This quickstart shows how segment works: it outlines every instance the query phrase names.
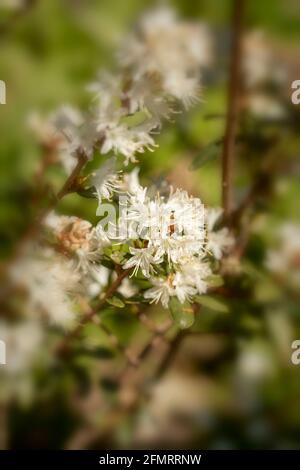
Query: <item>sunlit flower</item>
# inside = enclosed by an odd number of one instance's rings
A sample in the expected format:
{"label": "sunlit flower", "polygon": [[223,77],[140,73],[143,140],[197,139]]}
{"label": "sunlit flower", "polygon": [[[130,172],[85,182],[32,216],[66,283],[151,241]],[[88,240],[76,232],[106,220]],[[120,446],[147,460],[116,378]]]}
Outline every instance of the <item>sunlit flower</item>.
{"label": "sunlit flower", "polygon": [[[167,7],[161,7],[147,13],[142,17],[136,34],[131,36],[124,45],[120,55],[122,63],[127,67],[132,67],[134,80],[142,80],[146,77],[152,76],[156,78],[156,83],[160,83],[163,93],[180,101],[187,107],[194,103],[199,97],[199,90],[200,68],[209,66],[212,56],[212,48],[210,35],[206,26],[190,22],[179,21],[174,11]],[[165,114],[170,114],[166,109]]]}
{"label": "sunlit flower", "polygon": [[94,228],[90,222],[76,217],[58,216],[54,214],[50,214],[45,223],[53,230],[62,249],[76,256],[76,269],[81,271],[85,274],[96,269],[95,263],[100,260],[103,248],[107,245],[108,240],[103,232],[100,228]]}
{"label": "sunlit flower", "polygon": [[117,154],[122,154],[125,158],[125,166],[130,162],[136,162],[136,153],[142,153],[147,149],[151,151],[156,145],[153,139],[148,132],[144,131],[142,126],[133,128],[129,128],[121,123],[112,127],[107,127],[103,129],[105,138],[100,151],[105,154],[112,150]]}
{"label": "sunlit flower", "polygon": [[156,303],[161,302],[164,308],[168,308],[169,300],[171,296],[175,294],[174,288],[170,284],[170,282],[166,279],[158,278],[154,278],[150,280],[154,287],[151,288],[145,291],[144,294],[145,299],[150,300],[150,303]]}
{"label": "sunlit flower", "polygon": [[154,250],[152,247],[140,248],[136,248],[130,247],[130,252],[132,256],[123,266],[124,269],[134,268],[132,275],[136,275],[139,269],[141,270],[144,276],[148,278],[152,274],[154,270],[153,265],[158,264],[162,261],[160,258],[154,256]]}

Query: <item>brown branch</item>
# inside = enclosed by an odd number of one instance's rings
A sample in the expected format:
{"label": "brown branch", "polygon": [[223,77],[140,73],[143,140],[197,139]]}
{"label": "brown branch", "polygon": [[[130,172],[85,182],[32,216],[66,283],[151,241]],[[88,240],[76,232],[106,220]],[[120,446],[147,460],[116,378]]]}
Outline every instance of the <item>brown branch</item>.
{"label": "brown branch", "polygon": [[130,379],[130,373],[133,367],[136,368],[140,367],[141,363],[155,350],[158,341],[162,341],[169,344],[169,340],[165,336],[167,332],[172,328],[173,322],[168,322],[162,327],[152,330],[152,334],[149,340],[140,352],[135,358],[133,364],[128,362],[119,375],[118,381],[124,385],[128,376]]}
{"label": "brown branch", "polygon": [[[101,329],[105,332],[110,340],[112,345],[116,347],[120,352],[124,354],[127,362],[124,371],[130,368],[136,368],[140,366],[142,360],[152,349],[156,343],[157,338],[164,338],[164,334],[167,332],[171,325],[170,322],[167,323],[158,327],[153,324],[149,319],[145,313],[145,308],[136,315],[142,325],[146,328],[151,335],[150,341],[143,349],[137,357],[134,357],[129,348],[120,343],[120,342],[116,335],[113,334],[108,327],[106,327],[99,319],[99,325]],[[150,308],[148,304],[146,308]]]}
{"label": "brown branch", "polygon": [[150,340],[142,350],[138,356],[137,361],[140,364],[142,360],[146,359],[148,355],[152,352],[156,345],[158,340],[163,340],[164,342],[168,342],[168,341],[165,336],[165,334],[169,331],[173,324],[173,322],[171,321],[166,323],[163,327],[153,330],[153,334]]}
{"label": "brown branch", "polygon": [[68,355],[69,351],[70,342],[79,335],[83,326],[91,320],[98,314],[100,309],[104,306],[107,300],[108,299],[113,296],[113,295],[121,284],[124,278],[128,276],[131,270],[127,269],[121,271],[116,279],[111,285],[108,289],[105,294],[100,300],[95,308],[90,308],[81,320],[81,322],[77,325],[75,329],[70,332],[62,341],[58,346],[56,350],[57,355],[62,357]]}
{"label": "brown branch", "polygon": [[[156,382],[163,377],[163,376],[167,371],[172,363],[174,357],[175,357],[178,350],[183,340],[187,335],[192,332],[185,330],[179,330],[175,335],[168,345],[168,349],[159,366],[153,376],[153,382]],[[195,315],[199,313],[201,306],[195,303],[193,306],[193,310]]]}
{"label": "brown branch", "polygon": [[272,178],[270,174],[264,173],[260,173],[257,177],[255,181],[249,190],[247,194],[240,204],[232,213],[230,220],[231,224],[235,226],[239,223],[247,209],[251,207],[258,199],[266,194],[270,191],[270,187]]}
{"label": "brown branch", "polygon": [[231,56],[229,77],[228,98],[228,105],[222,159],[222,193],[224,213],[225,219],[229,216],[232,210],[233,202],[233,174],[235,151],[235,138],[237,129],[239,109],[241,60],[241,48],[242,28],[245,4],[245,0],[233,0],[232,37]]}
{"label": "brown branch", "polygon": [[54,202],[54,205],[65,196],[74,189],[74,187],[83,167],[86,163],[88,159],[84,152],[80,149],[77,152],[77,163],[75,167],[70,175],[58,193]]}
{"label": "brown branch", "polygon": [[174,337],[174,339],[170,342],[168,350],[166,354],[155,373],[153,379],[154,383],[161,379],[168,370],[171,365],[176,354],[183,340],[187,334],[187,332],[182,330]]}

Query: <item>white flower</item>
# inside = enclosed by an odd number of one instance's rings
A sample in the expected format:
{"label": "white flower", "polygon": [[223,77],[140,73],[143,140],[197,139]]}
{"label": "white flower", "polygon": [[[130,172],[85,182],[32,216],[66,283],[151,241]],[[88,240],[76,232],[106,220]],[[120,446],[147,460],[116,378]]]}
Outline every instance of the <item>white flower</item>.
{"label": "white flower", "polygon": [[163,119],[169,120],[173,114],[178,112],[174,106],[174,101],[161,87],[161,82],[156,75],[147,73],[145,75],[135,79],[132,83],[132,85],[126,95],[129,101],[130,109],[132,113],[140,111],[146,113],[146,116],[150,114],[151,118],[147,123],[150,131],[153,128],[161,128]]}
{"label": "white flower", "polygon": [[96,239],[100,246],[102,248],[111,244],[111,242],[101,223],[102,222],[98,223],[94,230],[95,231]]}
{"label": "white flower", "polygon": [[51,228],[55,235],[63,251],[65,250],[67,254],[74,254],[76,258],[75,269],[82,272],[82,274],[87,274],[92,273],[97,267],[96,263],[100,260],[103,249],[109,243],[109,241],[100,224],[95,229],[91,223],[78,217],[58,216],[52,212],[47,218],[45,222],[47,226]]}
{"label": "white flower", "polygon": [[186,282],[195,287],[199,295],[206,293],[208,287],[208,283],[207,279],[212,273],[211,269],[208,263],[204,261],[200,258],[192,258],[194,259],[184,260],[180,267],[181,272]]}
{"label": "white flower", "polygon": [[179,112],[178,102],[182,102],[185,109],[199,100],[199,82],[201,69],[209,65],[211,58],[211,43],[207,27],[197,23],[179,21],[171,9],[162,8],[146,14],[142,19],[136,33],[124,41],[124,46],[119,54],[120,69],[117,74],[102,72],[97,82],[88,87],[95,94],[92,108],[84,115],[69,106],[63,106],[51,119],[50,124],[59,132],[62,139],[59,151],[62,163],[69,174],[76,166],[76,156],[82,154],[92,160],[95,149],[104,154],[111,152],[125,156],[125,164],[137,161],[136,156],[157,146],[152,134],[160,130],[163,119],[169,119],[175,113]]}
{"label": "white flower", "polygon": [[218,260],[222,259],[223,254],[227,252],[232,246],[234,241],[227,227],[223,227],[223,228],[219,230],[215,230],[215,226],[219,220],[222,214],[222,209],[216,208],[212,208],[207,210],[206,215],[207,239],[206,250],[214,256]]}
{"label": "white flower", "polygon": [[127,269],[134,268],[132,275],[136,275],[140,268],[145,277],[149,278],[152,273],[154,272],[153,265],[161,262],[161,260],[154,256],[154,250],[152,247],[140,248],[136,248],[130,247],[129,249],[131,254],[134,255],[123,265],[123,269]]}
{"label": "white flower", "polygon": [[150,303],[156,303],[161,302],[164,308],[168,308],[169,301],[170,297],[175,294],[174,288],[170,284],[169,279],[157,278],[151,278],[151,283],[155,286],[143,292],[145,299],[150,300]]}
{"label": "white flower", "polygon": [[204,207],[200,200],[196,198],[189,197],[186,192],[178,190],[166,200],[159,195],[152,201],[147,194],[147,191],[140,188],[138,196],[134,195],[129,197],[127,211],[124,216],[129,223],[132,222],[131,227],[135,227],[137,235],[151,242],[162,254],[166,254],[170,258],[176,257],[176,249],[183,255],[184,252],[192,250],[199,250],[204,242],[205,234],[203,217],[204,211]]}
{"label": "white flower", "polygon": [[[147,149],[151,151],[156,145],[153,139],[148,132],[145,131],[142,126],[134,128],[129,128],[123,124],[119,124],[114,126],[103,128],[105,138],[100,151],[105,154],[112,150],[116,153],[122,154],[125,158],[125,166],[130,162],[136,162],[136,153],[143,153]],[[97,130],[100,130],[99,126]]]}
{"label": "white flower", "polygon": [[95,94],[93,98],[97,103],[95,114],[99,123],[104,121],[109,122],[116,122],[120,118],[123,113],[117,103],[117,101],[122,99],[123,92],[122,91],[122,76],[119,74],[113,74],[107,71],[103,71],[101,70],[96,81],[90,84],[87,88],[91,93]]}
{"label": "white flower", "polygon": [[176,296],[180,302],[180,303],[184,303],[186,301],[192,302],[192,297],[197,293],[197,289],[192,285],[188,282],[187,278],[179,271],[175,274],[172,285],[173,284],[174,287]]}
{"label": "white flower", "polygon": [[[175,98],[183,102],[185,108],[197,101],[199,94],[200,69],[209,65],[211,61],[212,51],[211,39],[207,26],[190,22],[179,21],[172,9],[161,7],[145,14],[141,20],[136,34],[131,36],[124,44],[120,54],[121,61],[123,65],[132,69],[135,82],[150,77],[154,77],[156,84],[160,83],[161,95],[167,102],[167,96]],[[170,111],[166,108],[156,116],[169,115]],[[143,105],[147,106],[145,99]],[[136,100],[141,102],[142,98]]]}
{"label": "white flower", "polygon": [[176,296],[181,303],[192,302],[194,297],[197,293],[202,294],[206,292],[208,287],[207,277],[211,274],[211,270],[208,264],[200,259],[193,257],[194,258],[185,259],[183,264],[177,266],[176,272],[169,274],[167,279],[151,277],[150,280],[154,286],[143,293],[146,299],[151,299],[151,302],[157,303],[161,301],[163,306],[167,309],[170,297]]}
{"label": "white flower", "polygon": [[91,180],[92,185],[95,187],[96,192],[99,203],[100,204],[103,199],[111,200],[114,193],[119,192],[121,185],[121,178],[120,174],[114,172],[115,164],[115,159],[110,159],[97,170],[97,171],[93,173]]}
{"label": "white flower", "polygon": [[59,132],[60,131],[65,138],[65,143],[62,147],[62,150],[66,152],[70,155],[75,155],[78,151],[83,152],[90,160],[93,156],[94,148],[97,142],[101,137],[97,131],[96,123],[94,120],[82,115],[79,111],[69,106],[64,106],[58,110],[52,119],[53,124]]}
{"label": "white flower", "polygon": [[142,188],[141,187],[139,180],[139,173],[140,169],[139,167],[135,167],[130,173],[125,173],[123,177],[122,188],[124,192],[127,192],[133,195],[137,194]]}
{"label": "white flower", "polygon": [[172,95],[183,103],[184,107],[187,109],[194,105],[200,101],[200,90],[199,81],[198,77],[189,77],[179,72],[171,74],[165,78],[164,86],[170,93]]}
{"label": "white flower", "polygon": [[[129,257],[123,266],[124,270],[133,268],[132,275],[136,275],[139,269],[146,278],[156,279],[153,275],[154,271],[159,271],[160,275],[166,275],[167,281],[162,282],[160,277],[157,285],[146,294],[152,296],[155,302],[160,297],[161,291],[165,292],[163,304],[167,304],[166,295],[176,295],[180,302],[191,301],[196,294],[200,295],[206,292],[209,284],[208,277],[212,274],[210,254],[219,259],[233,241],[226,228],[214,231],[217,222],[222,212],[216,209],[206,210],[200,199],[191,196],[185,191],[178,189],[174,192],[172,188],[168,196],[162,196],[158,192],[152,200],[146,187],[142,188],[136,180],[132,192],[128,191],[126,201],[122,200],[123,205],[119,217],[118,224],[122,232],[120,236],[111,236],[108,232],[107,237],[132,245],[132,240],[137,240],[135,247],[129,249]],[[155,268],[159,264],[159,269]]]}
{"label": "white flower", "polygon": [[147,189],[142,187],[137,184],[135,188],[135,193],[129,194],[119,219],[119,227],[123,227],[121,240],[141,239],[147,241],[147,254],[151,248],[151,253],[154,257],[154,262],[159,263],[165,258],[169,264],[178,264],[184,259],[203,254],[205,250],[205,238],[206,234],[204,216],[204,206],[200,200],[189,196],[186,191],[178,190],[175,192],[171,191],[169,197],[165,198],[157,194],[153,200],[148,196]]}

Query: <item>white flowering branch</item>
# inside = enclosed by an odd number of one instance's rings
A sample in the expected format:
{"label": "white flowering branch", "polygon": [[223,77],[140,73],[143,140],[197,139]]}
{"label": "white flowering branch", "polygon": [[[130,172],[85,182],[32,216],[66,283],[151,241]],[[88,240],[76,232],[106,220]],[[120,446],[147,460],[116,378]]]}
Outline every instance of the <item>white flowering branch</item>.
{"label": "white flowering branch", "polygon": [[[46,162],[61,164],[68,176],[60,190],[34,220],[17,248],[9,274],[16,286],[21,285],[27,294],[25,309],[29,312],[35,311],[45,320],[64,331],[64,335],[55,349],[56,358],[67,359],[74,353],[83,328],[90,322],[95,323],[107,335],[110,342],[127,360],[119,382],[126,382],[128,373],[132,368],[137,369],[162,341],[171,352],[181,334],[177,331],[192,327],[196,310],[194,304],[201,304],[204,294],[209,293],[214,283],[219,282],[220,261],[234,242],[227,229],[220,226],[222,210],[206,207],[202,201],[179,188],[160,193],[157,188],[142,187],[139,181],[137,167],[129,173],[119,172],[115,167],[118,156],[123,157],[123,164],[136,163],[138,155],[157,146],[153,136],[161,130],[162,123],[180,110],[198,102],[200,71],[207,58],[201,49],[207,36],[200,25],[179,21],[173,13],[166,9],[145,16],[134,35],[128,39],[119,54],[119,73],[115,76],[104,73],[93,87],[95,98],[89,113],[82,113],[65,106],[46,122],[32,115],[30,123],[47,155]],[[166,324],[152,325],[142,308],[136,318],[150,332],[149,339],[138,355],[133,357],[101,319],[101,311],[108,303],[116,308],[134,309],[129,305],[160,304],[170,310],[172,318]],[[99,223],[95,225],[78,217],[57,215],[54,211],[60,200],[74,191],[81,196],[97,199]],[[96,157],[96,153],[109,157],[96,171],[82,178],[81,173],[87,163]],[[105,225],[105,212],[113,214],[114,218]],[[40,249],[37,254],[36,245],[38,240]],[[40,327],[38,314],[35,322]],[[37,335],[37,345],[42,339]]]}

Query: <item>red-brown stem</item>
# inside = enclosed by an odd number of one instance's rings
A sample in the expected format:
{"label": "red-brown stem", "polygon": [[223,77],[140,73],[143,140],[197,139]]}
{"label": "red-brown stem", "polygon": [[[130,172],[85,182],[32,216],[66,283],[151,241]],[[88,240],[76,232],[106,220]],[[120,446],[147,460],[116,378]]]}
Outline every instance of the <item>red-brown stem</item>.
{"label": "red-brown stem", "polygon": [[233,175],[235,151],[235,139],[238,121],[240,88],[241,48],[242,29],[245,4],[245,0],[233,0],[232,36],[231,56],[230,65],[229,85],[228,90],[228,105],[224,141],[222,157],[222,193],[224,213],[225,218],[228,218],[232,210],[233,204]]}

